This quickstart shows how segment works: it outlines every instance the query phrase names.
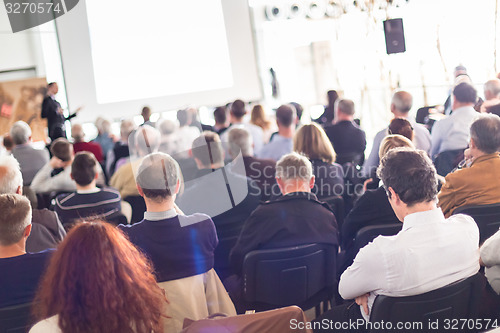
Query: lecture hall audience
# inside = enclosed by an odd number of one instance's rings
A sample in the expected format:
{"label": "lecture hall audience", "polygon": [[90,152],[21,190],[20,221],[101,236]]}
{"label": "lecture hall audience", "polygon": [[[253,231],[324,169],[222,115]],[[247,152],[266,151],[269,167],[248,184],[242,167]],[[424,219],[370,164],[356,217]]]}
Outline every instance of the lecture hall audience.
{"label": "lecture hall audience", "polygon": [[47,262],[52,252],[47,250],[42,252],[35,253],[31,253],[26,250],[26,242],[32,230],[31,217],[31,207],[28,199],[18,194],[2,194],[0,197],[0,226],[0,269],[2,273],[0,276],[0,309],[9,306],[29,303],[33,301],[38,284],[47,264]]}
{"label": "lecture hall audience", "polygon": [[76,184],[76,192],[59,195],[55,201],[55,211],[61,220],[64,226],[69,226],[77,221],[91,217],[97,217],[105,219],[110,217],[121,211],[121,198],[119,192],[111,188],[98,188],[96,184],[98,177],[97,161],[93,154],[86,152],[80,152],[75,155],[71,168],[71,177]]}
{"label": "lecture hall audience", "polygon": [[337,307],[325,313],[314,321],[320,321],[325,318],[335,321],[343,321],[364,319],[368,322],[372,306],[377,295],[400,296],[408,296],[420,294],[440,288],[476,274],[479,269],[479,230],[473,219],[465,215],[457,215],[446,219],[440,209],[436,207],[437,183],[436,171],[425,151],[408,148],[396,148],[389,151],[382,159],[377,172],[384,185],[390,203],[397,217],[403,224],[403,229],[396,235],[376,238],[358,253],[352,265],[342,274],[339,284],[339,293],[345,299],[355,299],[356,306],[348,303]]}
{"label": "lecture hall audience", "polygon": [[84,140],[85,134],[83,130],[83,126],[80,124],[74,124],[71,129],[71,136],[73,139],[73,150],[75,154],[82,151],[86,151],[91,153],[94,155],[98,162],[103,162],[104,158],[103,151],[101,147],[98,143],[92,142],[85,142]]}
{"label": "lecture hall audience", "polygon": [[165,314],[169,302],[161,288],[157,285],[154,275],[154,269],[145,255],[129,242],[120,230],[106,223],[100,222],[88,222],[79,224],[72,229],[53,255],[37,292],[33,309],[36,318],[39,322],[31,328],[30,333],[61,332],[131,332],[140,333],[163,332],[169,320]]}
{"label": "lecture hall audience", "polygon": [[445,178],[445,182],[438,196],[439,206],[447,217],[453,214],[454,210],[460,207],[468,205],[482,205],[487,204],[500,203],[500,117],[493,114],[487,114],[474,121],[470,127],[470,133],[469,148],[465,151],[466,161],[464,167],[449,174]]}
{"label": "lecture hall audience", "polygon": [[[423,150],[427,153],[430,153],[431,149],[431,136],[428,130],[421,124],[417,124],[413,118],[410,118],[410,111],[413,105],[413,98],[411,94],[405,91],[398,91],[393,95],[390,108],[391,113],[394,115],[394,118],[403,118],[409,121],[415,132],[414,140],[416,148]],[[377,133],[374,138],[371,153],[364,163],[362,171],[366,178],[375,177],[377,167],[379,163],[379,154],[380,144],[383,138],[390,134],[387,127]]]}
{"label": "lecture hall audience", "polygon": [[129,140],[130,136],[135,130],[135,123],[130,119],[126,119],[121,121],[120,128],[120,140],[115,143],[112,150],[109,151],[106,160],[106,170],[109,177],[111,177],[119,166],[123,165],[130,154],[129,147]]}
{"label": "lecture hall audience", "polygon": [[293,137],[295,132],[296,112],[293,106],[289,105],[281,105],[276,111],[276,121],[278,129],[278,134],[273,135],[269,143],[264,146],[260,152],[256,151],[257,157],[265,159],[271,159],[275,161],[279,160],[283,156],[291,152],[293,147]]}
{"label": "lecture hall audience", "polygon": [[[26,250],[29,252],[37,252],[56,247],[59,242],[63,239],[66,233],[56,213],[47,209],[39,209],[33,208],[31,212],[31,233],[26,242]],[[0,194],[16,194],[23,195],[23,181],[21,172],[17,160],[11,156],[0,156]]]}

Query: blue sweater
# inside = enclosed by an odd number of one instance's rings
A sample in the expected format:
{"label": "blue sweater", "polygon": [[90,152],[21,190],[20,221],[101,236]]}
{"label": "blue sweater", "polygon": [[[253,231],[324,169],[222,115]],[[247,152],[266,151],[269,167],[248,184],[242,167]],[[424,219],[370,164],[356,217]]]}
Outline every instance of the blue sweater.
{"label": "blue sweater", "polygon": [[189,216],[181,215],[156,221],[145,220],[130,226],[123,225],[117,226],[127,234],[131,242],[140,248],[149,258],[153,264],[158,282],[162,282],[202,274],[213,268],[214,264],[214,251],[218,243],[215,226],[210,217],[204,214],[194,214]]}

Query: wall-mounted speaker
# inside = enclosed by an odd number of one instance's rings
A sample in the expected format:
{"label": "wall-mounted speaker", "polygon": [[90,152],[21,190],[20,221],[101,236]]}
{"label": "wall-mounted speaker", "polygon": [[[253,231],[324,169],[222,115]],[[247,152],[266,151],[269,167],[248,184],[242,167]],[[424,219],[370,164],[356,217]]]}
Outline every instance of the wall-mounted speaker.
{"label": "wall-mounted speaker", "polygon": [[325,11],[327,16],[333,18],[338,18],[344,14],[344,9],[342,4],[341,1],[329,0],[326,4],[326,11]]}
{"label": "wall-mounted speaker", "polygon": [[327,2],[323,1],[310,0],[305,2],[306,7],[307,17],[311,18],[312,19],[319,19],[324,18],[326,10],[326,3]]}
{"label": "wall-mounted speaker", "polygon": [[305,11],[306,13],[305,7],[303,3],[303,1],[292,1],[288,3],[288,18],[290,19],[301,18],[305,18]]}
{"label": "wall-mounted speaker", "polygon": [[387,54],[400,53],[406,51],[405,40],[403,26],[403,22],[401,18],[396,19],[392,19],[383,21],[384,27],[385,38],[386,44],[386,48]]}

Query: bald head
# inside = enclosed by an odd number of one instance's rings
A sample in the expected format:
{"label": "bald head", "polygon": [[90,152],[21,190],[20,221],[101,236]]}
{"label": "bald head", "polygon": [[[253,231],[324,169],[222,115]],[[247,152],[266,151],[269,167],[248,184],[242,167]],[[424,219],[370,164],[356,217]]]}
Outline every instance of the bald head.
{"label": "bald head", "polygon": [[393,96],[391,104],[391,110],[396,116],[400,116],[404,117],[407,115],[411,108],[413,103],[413,99],[411,94],[405,91],[397,91]]}
{"label": "bald head", "polygon": [[484,85],[484,95],[486,100],[489,100],[494,99],[499,97],[500,93],[500,80],[498,79],[494,79],[487,81]]}

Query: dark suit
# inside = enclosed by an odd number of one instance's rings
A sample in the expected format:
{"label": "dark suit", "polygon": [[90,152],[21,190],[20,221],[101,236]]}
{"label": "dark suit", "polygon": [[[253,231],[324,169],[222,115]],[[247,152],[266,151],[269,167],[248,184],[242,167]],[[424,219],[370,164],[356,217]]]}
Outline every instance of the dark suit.
{"label": "dark suit", "polygon": [[275,200],[261,204],[251,215],[246,222],[235,246],[231,251],[230,262],[233,269],[237,274],[241,273],[243,261],[246,254],[254,250],[278,248],[313,243],[319,243],[339,245],[337,223],[333,212],[329,209],[327,204],[318,201],[314,194],[305,192],[290,193]]}
{"label": "dark suit", "polygon": [[76,116],[76,113],[66,117],[58,111],[61,107],[60,103],[50,96],[46,96],[42,103],[41,118],[47,118],[48,122],[48,128],[49,136],[52,141],[60,137],[66,138],[65,121],[70,119]]}
{"label": "dark suit", "polygon": [[337,162],[341,164],[348,162],[352,162],[349,157],[354,156],[361,160],[355,162],[361,162],[364,158],[364,153],[366,146],[366,137],[365,133],[358,125],[351,121],[341,121],[333,125],[329,125],[324,127],[325,132],[330,140],[337,155]]}
{"label": "dark suit", "polygon": [[342,266],[338,273],[341,274],[345,269],[351,265],[357,253],[353,247],[354,243],[353,241],[358,231],[364,227],[373,225],[395,223],[399,222],[390,204],[385,191],[384,187],[380,187],[375,190],[368,190],[361,196],[345,219],[341,229],[342,249],[346,251],[343,260]]}

